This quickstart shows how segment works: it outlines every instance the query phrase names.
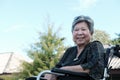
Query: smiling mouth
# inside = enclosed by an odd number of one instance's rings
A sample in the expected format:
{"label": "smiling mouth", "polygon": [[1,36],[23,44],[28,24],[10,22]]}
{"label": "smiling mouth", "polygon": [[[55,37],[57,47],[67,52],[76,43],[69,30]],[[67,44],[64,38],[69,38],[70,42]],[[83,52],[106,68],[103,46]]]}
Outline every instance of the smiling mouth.
{"label": "smiling mouth", "polygon": [[80,40],[84,38],[85,37],[78,37],[75,39],[80,39]]}
{"label": "smiling mouth", "polygon": [[82,38],[77,38],[77,40],[82,41],[84,39]]}

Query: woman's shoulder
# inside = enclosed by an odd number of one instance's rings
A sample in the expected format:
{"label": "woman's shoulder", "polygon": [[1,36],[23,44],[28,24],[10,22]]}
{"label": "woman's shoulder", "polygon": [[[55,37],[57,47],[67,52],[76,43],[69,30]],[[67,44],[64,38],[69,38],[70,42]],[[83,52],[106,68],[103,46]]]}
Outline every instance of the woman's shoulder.
{"label": "woman's shoulder", "polygon": [[100,48],[98,49],[104,50],[103,44],[99,41],[93,41],[89,43],[88,46],[89,47],[93,49],[96,48]]}
{"label": "woman's shoulder", "polygon": [[94,41],[90,42],[90,45],[95,46],[96,45],[100,46],[104,46],[103,45],[100,41],[95,40],[97,41]]}
{"label": "woman's shoulder", "polygon": [[96,40],[94,41],[93,41],[90,43],[97,44],[102,44],[100,41]]}

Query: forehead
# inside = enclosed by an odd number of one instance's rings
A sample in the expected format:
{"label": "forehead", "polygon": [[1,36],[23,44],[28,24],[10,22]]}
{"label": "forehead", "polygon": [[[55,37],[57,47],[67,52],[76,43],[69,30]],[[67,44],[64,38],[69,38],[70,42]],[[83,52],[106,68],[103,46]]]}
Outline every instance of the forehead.
{"label": "forehead", "polygon": [[77,27],[87,27],[88,29],[88,24],[87,23],[83,21],[84,22],[80,22],[75,25],[75,29]]}

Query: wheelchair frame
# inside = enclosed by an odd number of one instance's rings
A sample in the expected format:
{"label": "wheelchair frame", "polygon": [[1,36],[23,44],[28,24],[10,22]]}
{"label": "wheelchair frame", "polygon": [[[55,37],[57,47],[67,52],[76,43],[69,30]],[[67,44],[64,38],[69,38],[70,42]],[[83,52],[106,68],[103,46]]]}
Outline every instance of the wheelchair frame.
{"label": "wheelchair frame", "polygon": [[[114,51],[111,50],[113,49],[107,48],[106,51],[104,59],[104,64],[105,62],[104,66],[105,65],[104,71],[103,78],[99,80],[108,80],[109,76],[110,78],[109,71],[110,70],[112,66],[109,66],[112,59],[114,55]],[[33,76],[36,77],[36,80],[40,80],[41,79],[45,80],[42,76],[42,75],[47,74],[53,74],[59,76],[65,76],[65,73],[67,73],[62,71],[62,74],[60,70],[60,72],[54,72],[50,70],[45,70],[41,72],[37,75],[39,76]],[[110,59],[110,57],[111,57],[111,58]]]}

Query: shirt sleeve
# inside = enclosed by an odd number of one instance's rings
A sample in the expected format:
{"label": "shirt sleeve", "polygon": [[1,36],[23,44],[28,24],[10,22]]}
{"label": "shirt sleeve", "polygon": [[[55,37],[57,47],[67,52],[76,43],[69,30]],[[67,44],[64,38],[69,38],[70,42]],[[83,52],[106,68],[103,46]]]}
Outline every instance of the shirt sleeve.
{"label": "shirt sleeve", "polygon": [[[95,41],[90,44],[87,56],[87,63],[83,64],[81,64],[81,65],[84,70],[87,69],[91,69],[95,67],[95,65],[96,67],[98,63],[99,64],[100,59],[102,59],[102,54],[104,53],[104,49],[102,44],[98,41]],[[101,60],[101,61],[102,61],[103,60]]]}

